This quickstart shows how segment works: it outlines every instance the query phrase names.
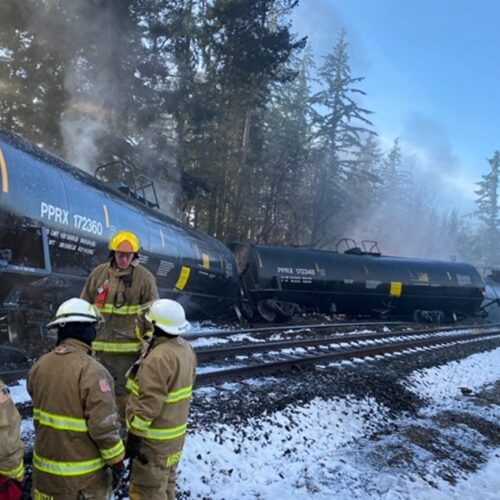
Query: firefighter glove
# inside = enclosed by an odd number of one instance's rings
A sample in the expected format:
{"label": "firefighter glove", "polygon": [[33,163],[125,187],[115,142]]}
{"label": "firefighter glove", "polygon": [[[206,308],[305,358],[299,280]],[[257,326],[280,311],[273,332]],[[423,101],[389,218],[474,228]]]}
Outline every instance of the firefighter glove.
{"label": "firefighter glove", "polygon": [[125,449],[126,457],[132,459],[137,458],[141,463],[145,465],[149,462],[148,458],[140,451],[142,442],[142,437],[136,435],[130,432],[129,431],[127,438]]}
{"label": "firefighter glove", "polygon": [[123,481],[125,473],[125,466],[123,460],[116,463],[111,466],[112,476],[112,488],[114,492],[119,489]]}

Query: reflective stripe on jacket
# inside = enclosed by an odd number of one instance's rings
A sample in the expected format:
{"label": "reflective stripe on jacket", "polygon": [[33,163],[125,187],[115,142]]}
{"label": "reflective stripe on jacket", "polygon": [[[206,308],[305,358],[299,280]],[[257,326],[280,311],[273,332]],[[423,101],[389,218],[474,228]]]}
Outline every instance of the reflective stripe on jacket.
{"label": "reflective stripe on jacket", "polygon": [[190,345],[185,339],[178,337],[154,337],[152,348],[140,362],[136,375],[127,379],[127,387],[131,393],[127,406],[126,416],[129,429],[132,433],[142,436],[144,453],[158,455],[166,460],[175,455],[179,457],[183,446],[187,427],[187,420],[195,376],[196,362],[196,357]]}
{"label": "reflective stripe on jacket", "polygon": [[124,456],[124,444],[120,438],[118,418],[114,399],[113,382],[109,373],[94,357],[94,351],[87,345],[77,340],[68,338],[51,352],[41,357],[30,370],[28,377],[28,389],[33,398],[35,431],[35,440],[33,460],[34,470],[33,479],[34,487],[40,491],[60,494],[84,489],[93,483],[106,465],[111,465],[122,460]]}
{"label": "reflective stripe on jacket", "polygon": [[[140,351],[140,341],[145,329],[144,316],[145,310],[151,302],[159,298],[155,277],[145,268],[135,258],[130,267],[125,270],[119,269],[109,262],[97,266],[91,273],[81,293],[81,298],[91,303],[97,304],[98,289],[104,285],[108,288],[104,305],[98,308],[105,321],[97,327],[97,338],[93,346],[97,351],[116,353],[131,353]],[[119,346],[122,342],[127,345]]]}
{"label": "reflective stripe on jacket", "polygon": [[23,457],[24,453],[23,443],[20,437],[20,430],[21,418],[11,397],[8,387],[0,379],[0,475],[7,476],[19,480],[23,479],[24,473]]}
{"label": "reflective stripe on jacket", "polygon": [[111,342],[113,341],[93,341],[92,346],[96,351],[100,352],[117,353],[138,353],[142,347],[142,343],[139,341]]}

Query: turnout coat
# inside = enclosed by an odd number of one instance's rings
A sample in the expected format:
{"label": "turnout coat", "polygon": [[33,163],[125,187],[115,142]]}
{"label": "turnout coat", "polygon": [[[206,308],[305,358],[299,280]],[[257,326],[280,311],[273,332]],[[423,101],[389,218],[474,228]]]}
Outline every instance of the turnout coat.
{"label": "turnout coat", "polygon": [[124,459],[124,445],[120,437],[120,427],[114,397],[112,378],[107,370],[95,358],[95,353],[87,344],[72,338],[67,338],[52,351],[39,359],[30,370],[28,377],[28,390],[33,400],[33,410],[35,429],[35,440],[33,458],[33,483],[35,490],[48,495],[67,494],[87,489],[97,482],[105,482],[106,474],[106,467]]}
{"label": "turnout coat", "polygon": [[0,475],[18,480],[22,480],[24,473],[23,457],[24,453],[23,444],[20,437],[20,428],[21,418],[12,400],[8,387],[0,379]]}
{"label": "turnout coat", "polygon": [[[138,259],[134,259],[130,267],[124,270],[117,268],[111,261],[99,265],[91,272],[81,294],[81,298],[97,306],[105,321],[97,327],[97,338],[93,345],[94,349],[99,352],[118,354],[138,354],[141,348],[140,340],[145,330],[144,316],[145,308],[153,301],[159,298],[155,276],[139,263]],[[99,290],[106,289],[104,304],[100,304],[98,298]]]}
{"label": "turnout coat", "polygon": [[134,368],[127,382],[127,388],[131,391],[126,410],[127,425],[132,433],[143,437],[141,450],[153,464],[163,467],[173,466],[179,461],[184,443],[193,384],[195,380],[196,356],[189,342],[180,337],[164,337],[155,335],[152,340],[152,346]]}

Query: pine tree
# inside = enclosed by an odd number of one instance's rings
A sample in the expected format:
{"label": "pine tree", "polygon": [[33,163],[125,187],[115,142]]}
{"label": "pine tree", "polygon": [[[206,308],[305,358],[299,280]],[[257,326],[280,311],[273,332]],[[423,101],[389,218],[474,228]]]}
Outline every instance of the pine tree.
{"label": "pine tree", "polygon": [[314,196],[312,212],[312,225],[311,245],[325,246],[339,237],[339,229],[334,216],[345,208],[349,197],[349,180],[356,163],[355,156],[362,146],[363,136],[375,133],[369,128],[372,124],[368,117],[372,112],[360,106],[354,97],[366,94],[356,86],[364,79],[360,77],[352,77],[350,68],[346,32],[342,31],[331,54],[327,55],[319,72],[319,80],[324,88],[313,96],[313,103],[317,106],[314,160],[315,167],[312,173],[312,180]]}
{"label": "pine tree", "polygon": [[204,229],[223,240],[247,238],[249,229],[249,208],[254,206],[252,175],[256,172],[263,141],[260,123],[273,83],[289,81],[296,75],[286,67],[293,53],[301,48],[305,42],[293,40],[285,17],[297,2],[290,0],[259,0],[251,2],[244,0],[215,0],[207,5],[200,37],[203,46],[202,59],[206,108],[211,117],[203,131],[203,143],[198,145],[198,160],[191,174],[196,178],[201,178],[210,193],[210,199],[199,199],[194,211],[202,214]]}
{"label": "pine tree", "polygon": [[490,266],[498,266],[500,263],[500,258],[498,254],[498,250],[500,246],[500,209],[499,205],[500,161],[500,151],[495,151],[493,157],[487,160],[490,166],[490,172],[482,176],[482,180],[477,183],[478,188],[475,192],[477,196],[476,202],[477,208],[476,214],[481,222],[481,228],[479,233],[481,245],[481,253],[480,264]]}
{"label": "pine tree", "polygon": [[341,217],[343,224],[339,226],[339,230],[347,237],[351,237],[357,240],[372,239],[372,233],[371,223],[367,223],[379,207],[379,194],[381,183],[380,172],[383,155],[379,142],[376,136],[372,134],[367,134],[360,147],[354,156],[354,162],[347,176],[347,184],[349,188],[346,194],[345,208]]}
{"label": "pine tree", "polygon": [[297,78],[284,84],[278,84],[274,87],[271,100],[262,121],[263,131],[262,159],[253,178],[252,185],[258,185],[257,202],[253,208],[256,213],[258,225],[255,240],[264,243],[285,243],[304,244],[309,241],[309,232],[310,192],[307,176],[311,135],[312,110],[310,104],[310,73],[313,63],[310,51],[307,51],[302,60],[297,61]]}

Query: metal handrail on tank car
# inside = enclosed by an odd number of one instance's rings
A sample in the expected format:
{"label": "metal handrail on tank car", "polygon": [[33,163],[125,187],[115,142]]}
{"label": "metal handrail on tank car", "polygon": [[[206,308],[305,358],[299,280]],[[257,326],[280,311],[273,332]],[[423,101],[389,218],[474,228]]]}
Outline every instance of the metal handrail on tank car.
{"label": "metal handrail on tank car", "polygon": [[[102,182],[107,184],[119,191],[134,199],[143,203],[147,206],[154,208],[159,208],[159,203],[154,182],[144,174],[138,172],[137,167],[124,160],[116,160],[103,164],[95,169],[95,177]],[[113,175],[109,176],[109,167],[119,166],[120,170],[120,175]],[[154,199],[150,200],[146,193],[147,188],[151,189]],[[132,186],[126,181],[130,179]]]}
{"label": "metal handrail on tank car", "polygon": [[[364,255],[377,256],[381,256],[381,252],[378,246],[378,242],[374,240],[362,240],[360,245],[352,238],[346,238],[346,237],[338,240],[335,247],[335,251],[338,253],[353,254]],[[344,244],[346,248],[342,253],[339,248]]]}

